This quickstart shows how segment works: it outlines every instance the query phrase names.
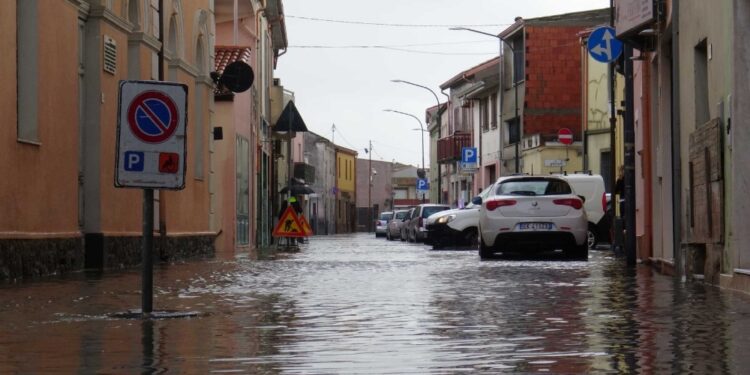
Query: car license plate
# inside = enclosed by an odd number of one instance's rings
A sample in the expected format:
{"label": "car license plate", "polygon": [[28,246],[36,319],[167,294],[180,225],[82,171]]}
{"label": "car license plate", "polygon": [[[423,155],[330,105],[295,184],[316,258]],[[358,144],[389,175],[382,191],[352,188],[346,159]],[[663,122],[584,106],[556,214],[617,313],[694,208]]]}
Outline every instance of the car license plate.
{"label": "car license plate", "polygon": [[519,229],[522,230],[551,230],[552,228],[552,224],[550,223],[526,222],[528,223],[519,223]]}

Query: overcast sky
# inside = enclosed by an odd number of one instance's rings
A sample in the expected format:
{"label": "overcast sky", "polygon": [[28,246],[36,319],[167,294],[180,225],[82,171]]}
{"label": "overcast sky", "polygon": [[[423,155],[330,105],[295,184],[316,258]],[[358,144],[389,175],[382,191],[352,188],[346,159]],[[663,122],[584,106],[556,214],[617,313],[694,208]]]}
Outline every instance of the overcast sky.
{"label": "overcast sky", "polygon": [[[445,97],[439,93],[439,85],[461,72],[498,55],[499,46],[496,38],[466,31],[449,30],[450,26],[460,25],[495,34],[512,24],[515,17],[531,18],[608,7],[609,0],[383,0],[376,1],[354,0],[283,0],[289,46],[287,53],[280,57],[276,74],[285,88],[295,93],[297,107],[310,130],[331,140],[332,124],[336,126],[335,143],[358,151],[360,158],[368,158],[364,150],[372,140],[374,160],[394,161],[421,166],[421,141],[418,121],[410,116],[382,111],[391,109],[412,114],[423,121],[425,109],[438,103],[429,91],[409,85],[391,82],[394,78],[409,81],[432,88],[444,103]],[[429,167],[429,133],[424,133],[425,162]],[[423,27],[419,25],[441,25],[434,27]]]}

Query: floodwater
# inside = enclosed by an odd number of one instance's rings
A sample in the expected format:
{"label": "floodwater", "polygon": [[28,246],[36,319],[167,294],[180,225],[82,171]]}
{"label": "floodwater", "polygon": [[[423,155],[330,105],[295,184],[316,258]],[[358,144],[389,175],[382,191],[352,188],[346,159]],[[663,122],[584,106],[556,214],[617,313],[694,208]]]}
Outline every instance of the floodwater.
{"label": "floodwater", "polygon": [[170,265],[154,270],[154,310],[199,313],[191,318],[148,320],[112,318],[112,314],[140,308],[140,270],[96,276],[80,274],[58,279],[0,286],[0,374],[132,374],[137,373],[222,374],[413,374],[512,373],[667,373],[749,373],[750,297],[694,283],[680,284],[645,267],[629,271],[621,265],[625,262],[605,250],[591,252],[588,263],[553,259],[502,259],[481,261],[475,251],[429,250],[428,246],[375,238],[367,233],[347,236],[314,237],[297,252],[271,260],[213,260]]}

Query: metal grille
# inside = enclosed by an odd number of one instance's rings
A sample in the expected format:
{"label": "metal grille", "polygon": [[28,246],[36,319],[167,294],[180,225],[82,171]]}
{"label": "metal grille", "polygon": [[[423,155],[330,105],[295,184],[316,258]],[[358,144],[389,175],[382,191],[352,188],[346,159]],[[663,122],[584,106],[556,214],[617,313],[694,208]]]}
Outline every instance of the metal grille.
{"label": "metal grille", "polygon": [[116,74],[117,60],[117,48],[115,40],[108,36],[104,36],[103,55],[103,70],[111,74]]}

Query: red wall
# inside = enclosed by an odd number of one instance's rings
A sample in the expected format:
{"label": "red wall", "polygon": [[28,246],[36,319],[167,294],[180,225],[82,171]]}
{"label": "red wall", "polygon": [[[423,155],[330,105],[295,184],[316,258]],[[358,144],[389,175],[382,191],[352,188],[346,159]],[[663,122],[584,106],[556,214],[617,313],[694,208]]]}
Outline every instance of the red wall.
{"label": "red wall", "polygon": [[571,128],[577,139],[581,136],[581,52],[578,34],[583,27],[526,26],[526,85],[524,119],[524,135],[540,133],[547,135],[556,135],[558,130],[563,127]]}

